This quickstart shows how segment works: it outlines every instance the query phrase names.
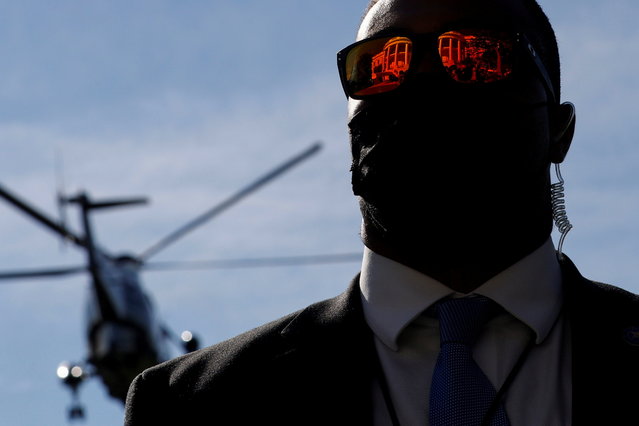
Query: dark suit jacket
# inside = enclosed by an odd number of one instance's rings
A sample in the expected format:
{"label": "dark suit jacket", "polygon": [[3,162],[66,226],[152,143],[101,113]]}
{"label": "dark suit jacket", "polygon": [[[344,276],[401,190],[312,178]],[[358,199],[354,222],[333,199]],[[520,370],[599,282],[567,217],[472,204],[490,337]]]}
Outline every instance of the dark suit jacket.
{"label": "dark suit jacket", "polygon": [[[358,282],[356,277],[346,292],[337,297],[319,303],[229,340],[149,369],[136,378],[129,391],[125,422],[129,426],[170,424],[261,425],[371,425],[371,380],[377,372],[372,335],[363,318]],[[615,287],[590,281],[582,277],[572,263],[567,260],[561,264],[567,289],[567,310],[572,326],[573,350],[573,419],[575,425],[639,425],[639,297]]]}

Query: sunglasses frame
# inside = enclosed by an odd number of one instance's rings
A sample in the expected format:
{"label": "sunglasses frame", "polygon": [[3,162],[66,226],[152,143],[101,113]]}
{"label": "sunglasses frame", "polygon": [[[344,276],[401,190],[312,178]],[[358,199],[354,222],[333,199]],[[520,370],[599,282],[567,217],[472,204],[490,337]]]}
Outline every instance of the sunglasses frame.
{"label": "sunglasses frame", "polygon": [[[423,55],[423,51],[424,39],[427,42],[433,42],[448,31],[442,31],[438,32],[420,34],[400,33],[386,34],[374,36],[354,43],[341,50],[337,54],[337,64],[342,86],[347,98],[356,99],[366,99],[391,93],[398,89],[393,89],[383,93],[367,95],[357,95],[350,90],[346,74],[346,60],[351,50],[364,43],[383,38],[402,37],[410,39],[413,44],[413,58],[418,58]],[[546,68],[540,58],[527,36],[523,33],[514,33],[513,38],[515,46],[515,50],[523,50],[525,54],[532,62],[552,104],[556,104],[558,101],[556,97],[552,82]],[[413,68],[409,68],[406,74],[406,78],[410,78],[410,75],[416,72]],[[436,51],[436,43],[432,44]],[[450,75],[451,81],[455,81]]]}

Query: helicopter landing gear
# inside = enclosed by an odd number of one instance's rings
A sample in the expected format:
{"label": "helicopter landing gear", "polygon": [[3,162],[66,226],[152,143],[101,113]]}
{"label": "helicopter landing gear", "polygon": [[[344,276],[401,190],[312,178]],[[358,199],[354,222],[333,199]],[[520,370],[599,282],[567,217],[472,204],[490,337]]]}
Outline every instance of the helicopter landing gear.
{"label": "helicopter landing gear", "polygon": [[195,351],[200,348],[200,343],[198,338],[189,330],[186,330],[181,333],[180,338],[180,342],[183,348],[187,353]]}
{"label": "helicopter landing gear", "polygon": [[63,362],[58,367],[57,372],[57,376],[62,380],[63,384],[70,388],[72,395],[72,402],[68,409],[68,417],[69,421],[85,420],[85,413],[84,408],[79,401],[79,394],[78,389],[80,385],[88,376],[85,370],[80,365]]}
{"label": "helicopter landing gear", "polygon": [[179,336],[171,330],[164,324],[161,329],[164,337],[170,341],[186,353],[192,352],[198,350],[200,347],[200,342],[196,335],[194,335],[191,331],[187,330],[183,331]]}
{"label": "helicopter landing gear", "polygon": [[68,418],[70,421],[83,420],[85,419],[85,414],[83,406],[77,401],[77,395],[78,394],[74,393],[74,402],[69,406],[68,413]]}

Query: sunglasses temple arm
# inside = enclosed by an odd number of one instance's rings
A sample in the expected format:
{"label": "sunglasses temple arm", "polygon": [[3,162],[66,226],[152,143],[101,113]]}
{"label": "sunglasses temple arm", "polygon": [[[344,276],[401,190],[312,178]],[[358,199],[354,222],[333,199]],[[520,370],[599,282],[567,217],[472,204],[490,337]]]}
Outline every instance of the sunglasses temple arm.
{"label": "sunglasses temple arm", "polygon": [[553,86],[552,82],[546,68],[537,53],[532,44],[525,35],[519,34],[520,39],[523,43],[525,48],[529,54],[535,65],[539,73],[543,83],[547,91],[550,95],[552,103],[554,104],[558,102]]}

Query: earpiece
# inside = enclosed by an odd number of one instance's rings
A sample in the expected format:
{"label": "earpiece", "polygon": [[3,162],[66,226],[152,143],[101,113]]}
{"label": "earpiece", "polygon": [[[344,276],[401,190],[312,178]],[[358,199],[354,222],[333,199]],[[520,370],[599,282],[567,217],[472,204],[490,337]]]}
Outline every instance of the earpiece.
{"label": "earpiece", "polygon": [[566,102],[558,106],[552,125],[551,143],[551,162],[556,163],[561,163],[564,159],[568,151],[575,132],[576,122],[576,109],[574,104],[570,102]]}

